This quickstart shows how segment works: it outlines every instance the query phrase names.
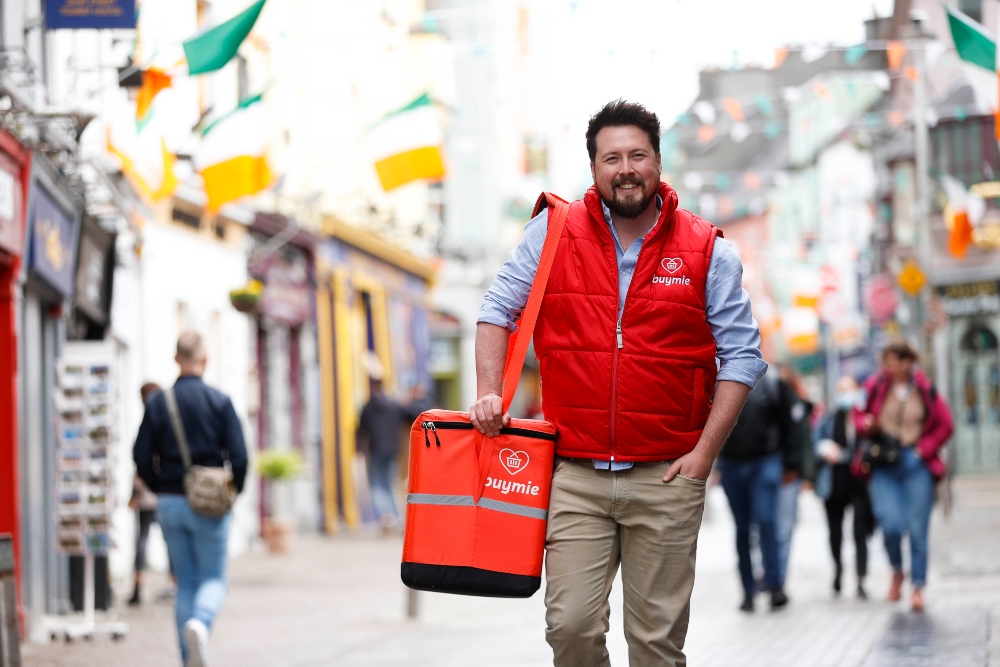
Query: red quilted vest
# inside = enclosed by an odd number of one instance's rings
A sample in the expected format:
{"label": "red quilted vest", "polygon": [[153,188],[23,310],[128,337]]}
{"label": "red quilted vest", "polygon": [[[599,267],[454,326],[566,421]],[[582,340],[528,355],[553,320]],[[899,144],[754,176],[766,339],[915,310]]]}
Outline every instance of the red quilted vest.
{"label": "red quilted vest", "polygon": [[620,327],[617,315],[618,293],[617,264],[613,236],[603,216],[602,203],[595,187],[590,188],[583,199],[572,203],[555,258],[534,334],[535,350],[541,365],[543,413],[558,428],[557,455],[618,461],[655,461],[672,459],[691,451],[698,441],[709,412],[716,379],[716,345],[706,318],[705,287],[714,240],[722,233],[710,223],[677,206],[677,193],[663,182],[658,189],[664,203],[657,222],[645,237],[625,302]]}

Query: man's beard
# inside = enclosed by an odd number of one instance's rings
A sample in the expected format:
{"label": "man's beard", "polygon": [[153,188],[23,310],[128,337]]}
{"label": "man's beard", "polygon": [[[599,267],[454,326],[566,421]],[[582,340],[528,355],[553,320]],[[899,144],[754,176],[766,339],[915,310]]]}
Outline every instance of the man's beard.
{"label": "man's beard", "polygon": [[[647,197],[643,195],[645,191],[645,183],[639,178],[625,178],[619,177],[612,182],[612,199],[604,201],[611,213],[617,217],[628,219],[636,219],[650,206],[656,195],[655,190]],[[636,184],[640,197],[619,197],[617,187],[625,184]]]}

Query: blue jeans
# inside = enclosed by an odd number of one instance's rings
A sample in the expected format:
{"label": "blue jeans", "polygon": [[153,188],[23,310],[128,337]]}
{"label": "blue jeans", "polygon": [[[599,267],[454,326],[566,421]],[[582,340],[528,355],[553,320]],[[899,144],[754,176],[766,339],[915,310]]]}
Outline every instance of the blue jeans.
{"label": "blue jeans", "polygon": [[930,518],[934,500],[934,480],[927,468],[912,447],[905,447],[901,461],[892,466],[873,468],[869,484],[873,512],[882,531],[885,545],[891,565],[896,572],[903,572],[903,561],[901,543],[903,534],[908,532],[911,552],[911,582],[916,589],[925,586],[928,560],[928,535]]}
{"label": "blue jeans", "polygon": [[370,484],[373,506],[378,518],[389,516],[398,519],[399,515],[394,496],[392,486],[397,467],[395,455],[373,454],[371,460],[369,468]]}
{"label": "blue jeans", "polygon": [[220,518],[205,517],[195,513],[184,496],[163,493],[159,498],[157,517],[167,546],[177,583],[176,620],[183,662],[187,661],[187,653],[182,634],[184,624],[191,619],[198,619],[210,629],[225,599],[227,591],[227,551],[231,512]]}
{"label": "blue jeans", "polygon": [[782,484],[779,490],[777,521],[778,562],[780,587],[785,587],[792,536],[797,519],[797,507],[798,497],[802,483],[800,479],[786,484]]}
{"label": "blue jeans", "polygon": [[718,460],[717,466],[721,474],[721,482],[733,513],[736,526],[736,546],[739,564],[739,571],[746,596],[751,597],[756,590],[750,551],[750,529],[755,523],[758,527],[761,554],[764,570],[764,584],[769,591],[781,588],[777,531],[778,496],[782,481],[783,466],[781,454],[773,454],[748,461]]}

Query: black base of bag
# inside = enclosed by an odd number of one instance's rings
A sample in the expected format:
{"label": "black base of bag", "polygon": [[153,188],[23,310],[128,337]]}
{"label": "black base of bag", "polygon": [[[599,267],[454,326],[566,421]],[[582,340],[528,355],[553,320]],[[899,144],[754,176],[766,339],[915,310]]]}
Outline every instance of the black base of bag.
{"label": "black base of bag", "polygon": [[517,598],[529,598],[540,588],[541,578],[522,575],[511,574],[463,566],[434,565],[421,563],[403,562],[401,566],[401,577],[404,584],[411,589],[442,593],[490,597]]}

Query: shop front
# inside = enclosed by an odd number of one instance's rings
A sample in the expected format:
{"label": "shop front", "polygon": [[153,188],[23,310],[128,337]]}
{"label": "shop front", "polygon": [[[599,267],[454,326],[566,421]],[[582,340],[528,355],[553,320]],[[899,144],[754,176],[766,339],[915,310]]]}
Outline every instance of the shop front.
{"label": "shop front", "polygon": [[26,199],[25,186],[30,165],[30,154],[9,134],[0,129],[0,534],[12,535],[15,560],[15,579],[20,582],[21,552],[20,530],[19,419],[17,383],[18,351],[17,314],[19,298],[17,285],[24,242],[24,203]]}
{"label": "shop front", "polygon": [[[257,445],[259,450],[294,450],[302,456],[310,472],[319,470],[319,404],[314,311],[315,293],[313,254],[318,237],[297,227],[294,221],[277,215],[257,214],[250,229],[253,246],[248,263],[250,277],[261,284],[261,291],[253,309],[256,325],[256,366],[260,389],[257,410]],[[262,528],[270,525],[268,520],[283,512],[291,514],[295,528],[316,531],[319,526],[319,509],[315,500],[318,494],[317,474],[299,476],[291,485],[290,507],[277,507],[279,494],[272,497],[266,488],[261,489],[260,515]],[[295,232],[288,241],[287,232],[290,228]]]}
{"label": "shop front", "polygon": [[957,473],[977,473],[1000,472],[1000,344],[1000,280],[984,281],[939,286],[937,290],[944,312],[948,317],[948,361],[951,385],[950,395],[955,425],[953,462]]}
{"label": "shop front", "polygon": [[321,391],[323,524],[326,532],[336,532],[341,521],[349,528],[357,528],[367,517],[364,460],[356,456],[356,433],[360,411],[370,396],[369,374],[372,356],[380,363],[386,393],[405,403],[416,386],[433,391],[433,381],[430,370],[431,341],[428,293],[434,272],[429,265],[373,235],[332,221],[324,227],[325,238],[318,243],[316,255],[316,320]]}
{"label": "shop front", "polygon": [[28,205],[21,327],[20,365],[21,427],[20,431],[22,600],[28,616],[29,634],[40,640],[42,615],[63,612],[69,593],[69,570],[65,557],[57,554],[55,529],[56,499],[55,471],[58,412],[53,398],[58,385],[57,364],[66,338],[65,311],[73,290],[79,234],[81,204],[61,187],[57,173],[41,156],[36,156]]}

